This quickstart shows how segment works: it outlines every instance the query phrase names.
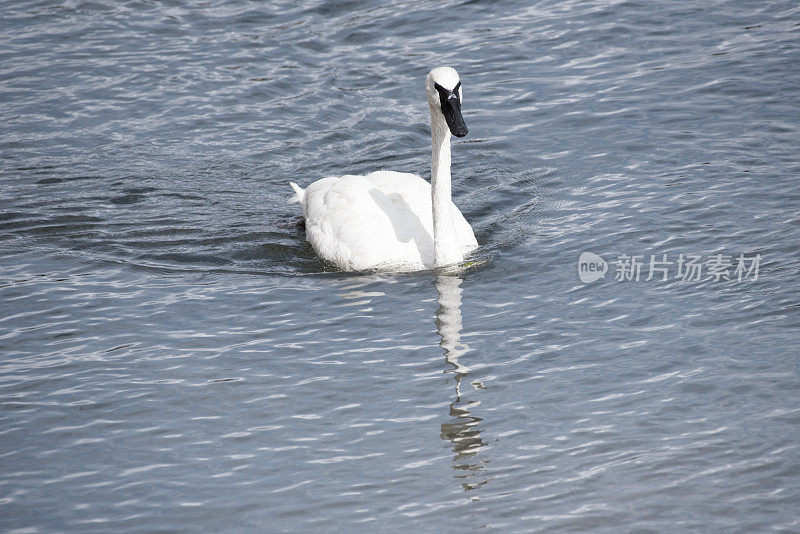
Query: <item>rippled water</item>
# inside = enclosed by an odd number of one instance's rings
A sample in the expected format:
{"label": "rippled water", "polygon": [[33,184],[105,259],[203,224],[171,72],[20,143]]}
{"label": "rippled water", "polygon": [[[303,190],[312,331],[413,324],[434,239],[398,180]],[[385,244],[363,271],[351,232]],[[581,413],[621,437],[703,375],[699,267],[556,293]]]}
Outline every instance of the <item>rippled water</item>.
{"label": "rippled water", "polygon": [[[101,1],[3,1],[0,28],[0,351],[0,526],[3,530],[136,531],[481,530],[504,531],[798,531],[800,407],[798,380],[800,177],[800,9],[795,2],[328,2]],[[341,274],[319,261],[305,242],[287,182],[388,168],[428,175],[430,148],[422,79],[430,67],[448,64],[461,71],[470,136],[454,144],[454,195],[483,246],[463,273]],[[758,279],[695,280],[647,278],[651,256],[762,256]],[[587,284],[578,279],[578,256],[588,250],[609,262],[607,277]],[[614,263],[622,255],[642,255],[641,280],[618,281]]]}

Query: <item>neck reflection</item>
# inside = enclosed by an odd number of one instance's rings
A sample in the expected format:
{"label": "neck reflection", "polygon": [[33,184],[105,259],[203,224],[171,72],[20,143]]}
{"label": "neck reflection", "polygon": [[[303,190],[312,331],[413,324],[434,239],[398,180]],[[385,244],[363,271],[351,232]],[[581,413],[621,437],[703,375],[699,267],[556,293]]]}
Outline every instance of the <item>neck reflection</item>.
{"label": "neck reflection", "polygon": [[[452,368],[445,371],[453,374],[455,386],[455,399],[449,406],[450,421],[441,424],[441,437],[450,441],[454,454],[453,467],[456,472],[455,476],[460,482],[466,492],[488,483],[488,479],[476,479],[477,475],[483,470],[485,461],[477,458],[477,454],[487,443],[482,437],[478,424],[482,419],[471,414],[470,408],[479,405],[480,401],[462,399],[461,381],[469,373],[469,368],[460,362],[460,358],[469,351],[469,346],[461,341],[462,319],[461,311],[462,279],[454,274],[439,274],[435,284],[438,294],[439,307],[436,314],[437,331],[441,338],[439,345],[444,351],[445,360]],[[471,384],[477,389],[484,387],[476,381]]]}

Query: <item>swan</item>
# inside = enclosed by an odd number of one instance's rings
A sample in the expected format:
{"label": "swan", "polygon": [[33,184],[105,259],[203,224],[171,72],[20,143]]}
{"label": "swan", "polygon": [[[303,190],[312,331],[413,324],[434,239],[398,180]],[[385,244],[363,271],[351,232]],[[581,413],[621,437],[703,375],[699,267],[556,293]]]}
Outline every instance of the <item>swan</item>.
{"label": "swan", "polygon": [[460,78],[456,70],[450,67],[437,67],[428,73],[425,84],[428,103],[430,109],[432,146],[431,183],[414,174],[383,170],[364,175],[347,175],[323,178],[312,183],[304,190],[295,183],[289,182],[295,193],[290,202],[299,202],[305,221],[307,239],[318,256],[345,271],[364,270],[408,271],[436,268],[461,262],[466,255],[478,247],[472,228],[451,199],[451,136],[464,137],[468,132],[461,113],[462,94]]}

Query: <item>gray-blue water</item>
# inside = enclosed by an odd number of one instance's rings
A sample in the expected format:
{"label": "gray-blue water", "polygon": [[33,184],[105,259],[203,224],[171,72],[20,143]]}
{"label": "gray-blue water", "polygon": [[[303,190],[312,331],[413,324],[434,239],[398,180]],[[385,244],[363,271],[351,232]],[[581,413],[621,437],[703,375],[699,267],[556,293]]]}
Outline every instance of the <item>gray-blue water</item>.
{"label": "gray-blue water", "polygon": [[[795,1],[528,2],[338,2],[20,1],[3,0],[0,11],[0,529],[6,531],[491,531],[800,532],[800,298],[800,8]],[[429,176],[430,142],[423,82],[428,69],[441,64],[460,69],[469,136],[453,144],[454,197],[483,245],[463,273],[343,274],[320,262],[305,241],[287,182],[387,168]],[[578,278],[580,253],[593,252],[609,263],[606,277],[585,284]],[[620,280],[622,255],[641,256],[640,279]],[[685,277],[688,255],[700,255],[701,277]]]}

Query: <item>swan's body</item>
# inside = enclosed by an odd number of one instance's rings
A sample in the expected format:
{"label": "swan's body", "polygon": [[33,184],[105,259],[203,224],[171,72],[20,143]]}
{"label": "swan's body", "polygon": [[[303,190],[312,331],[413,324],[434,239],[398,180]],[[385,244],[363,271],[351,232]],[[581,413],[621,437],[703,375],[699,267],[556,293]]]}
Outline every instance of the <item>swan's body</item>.
{"label": "swan's body", "polygon": [[317,255],[344,270],[359,270],[374,269],[400,271],[427,269],[457,263],[478,246],[471,227],[451,199],[450,166],[450,132],[462,137],[468,133],[460,112],[461,95],[458,75],[454,69],[443,67],[431,71],[425,81],[430,109],[433,151],[431,183],[413,174],[390,171],[379,171],[363,176],[352,175],[324,178],[313,183],[305,190],[292,183],[296,196],[292,199],[299,202],[306,222],[306,236]]}

